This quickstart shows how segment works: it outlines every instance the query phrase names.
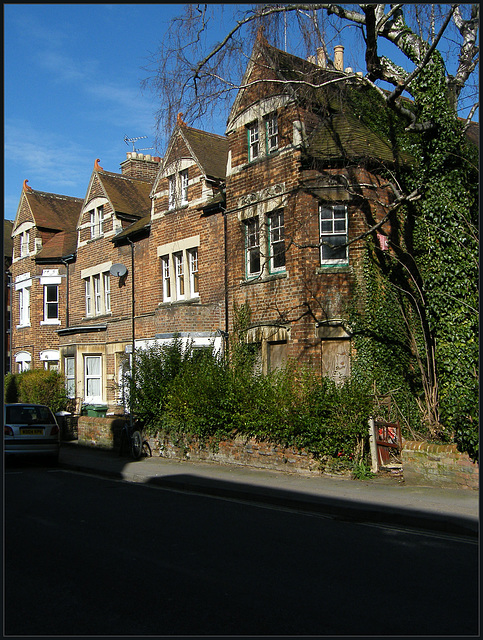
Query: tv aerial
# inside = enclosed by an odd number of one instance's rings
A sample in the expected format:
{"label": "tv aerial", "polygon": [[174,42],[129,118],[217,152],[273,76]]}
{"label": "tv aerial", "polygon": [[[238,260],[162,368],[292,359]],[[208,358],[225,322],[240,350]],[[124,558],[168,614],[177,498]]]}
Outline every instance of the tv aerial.
{"label": "tv aerial", "polygon": [[145,148],[141,149],[136,149],[135,146],[135,142],[142,139],[147,139],[147,136],[144,136],[129,138],[126,134],[123,139],[126,144],[132,144],[132,152],[136,152],[153,149],[154,147]]}

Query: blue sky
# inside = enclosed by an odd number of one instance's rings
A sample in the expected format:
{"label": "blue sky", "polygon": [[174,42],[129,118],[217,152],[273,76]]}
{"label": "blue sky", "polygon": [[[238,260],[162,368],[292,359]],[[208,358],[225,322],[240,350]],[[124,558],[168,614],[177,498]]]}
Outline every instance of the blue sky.
{"label": "blue sky", "polygon": [[[5,218],[13,220],[18,206],[24,178],[33,189],[84,198],[96,157],[107,171],[120,172],[119,166],[132,146],[124,143],[124,137],[148,136],[135,144],[137,149],[153,146],[156,99],[150,92],[141,93],[140,83],[148,74],[141,68],[148,64],[149,53],[154,51],[167,28],[169,20],[180,12],[180,5],[147,4],[143,5],[116,4],[108,5],[80,4],[65,5],[47,4],[5,4],[4,9],[4,44]],[[155,155],[163,155],[163,149],[143,151]]]}
{"label": "blue sky", "polygon": [[[155,52],[173,17],[180,15],[183,9],[182,4],[5,4],[4,9],[4,123],[5,140],[4,213],[6,219],[14,220],[25,178],[33,189],[84,198],[96,158],[100,158],[100,165],[108,171],[119,172],[121,163],[133,146],[125,144],[124,137],[148,136],[135,143],[136,150],[154,146],[156,98],[150,91],[141,92],[140,83],[149,73],[142,68],[149,64],[149,55]],[[342,36],[346,48],[344,56],[347,64],[358,70],[358,61],[363,60],[363,49],[355,34],[355,28],[345,25]],[[244,5],[217,5],[216,10],[216,28],[211,31],[212,38],[218,40],[226,33],[223,11],[242,9]],[[164,148],[156,148],[143,152],[163,156]],[[222,118],[218,129],[205,125],[208,130],[224,134]],[[204,123],[192,123],[203,128]]]}

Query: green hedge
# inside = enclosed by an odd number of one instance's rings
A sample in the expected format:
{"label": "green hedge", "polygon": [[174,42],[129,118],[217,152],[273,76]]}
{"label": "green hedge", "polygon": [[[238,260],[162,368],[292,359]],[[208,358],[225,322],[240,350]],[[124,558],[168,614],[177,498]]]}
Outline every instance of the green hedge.
{"label": "green hedge", "polygon": [[64,377],[56,371],[50,371],[42,369],[33,369],[17,374],[6,374],[4,384],[4,394],[5,402],[19,402],[41,404],[49,406],[54,413],[66,409],[68,402],[66,394]]}

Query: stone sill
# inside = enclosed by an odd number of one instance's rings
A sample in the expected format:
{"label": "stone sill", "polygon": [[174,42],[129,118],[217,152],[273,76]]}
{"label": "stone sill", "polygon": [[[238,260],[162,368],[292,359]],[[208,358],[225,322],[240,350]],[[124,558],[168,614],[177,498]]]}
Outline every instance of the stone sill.
{"label": "stone sill", "polygon": [[269,276],[259,277],[255,277],[248,279],[240,281],[240,286],[246,286],[270,282],[282,279],[288,278],[288,272],[282,272],[280,273],[270,274]]}
{"label": "stone sill", "polygon": [[352,273],[352,267],[349,265],[332,265],[330,266],[319,266],[316,270],[316,275],[335,274],[339,274]]}

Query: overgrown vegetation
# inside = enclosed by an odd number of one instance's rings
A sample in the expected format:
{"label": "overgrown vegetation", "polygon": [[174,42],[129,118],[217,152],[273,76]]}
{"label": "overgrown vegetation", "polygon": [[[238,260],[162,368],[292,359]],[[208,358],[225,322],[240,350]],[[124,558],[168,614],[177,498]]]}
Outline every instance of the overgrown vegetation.
{"label": "overgrown vegetation", "polygon": [[54,413],[68,409],[69,400],[66,393],[64,376],[55,371],[49,371],[42,369],[33,369],[17,374],[10,373],[5,376],[4,387],[4,394],[5,402],[10,403],[20,402],[27,403],[41,404],[49,406]]}
{"label": "overgrown vegetation", "polygon": [[[214,446],[221,439],[239,436],[305,450],[320,460],[321,465],[349,469],[365,460],[368,453],[368,419],[371,413],[370,390],[362,386],[354,379],[339,387],[330,379],[321,379],[313,371],[290,362],[283,368],[267,376],[258,373],[254,368],[254,355],[249,346],[241,339],[243,319],[231,339],[231,362],[224,360],[212,349],[197,350],[190,344],[183,346],[181,339],[174,339],[169,345],[152,347],[137,354],[135,368],[136,384],[131,380],[134,412],[143,419],[149,432],[164,431],[176,439],[196,437],[201,443],[211,441]],[[238,317],[248,317],[247,307],[238,310]]]}

